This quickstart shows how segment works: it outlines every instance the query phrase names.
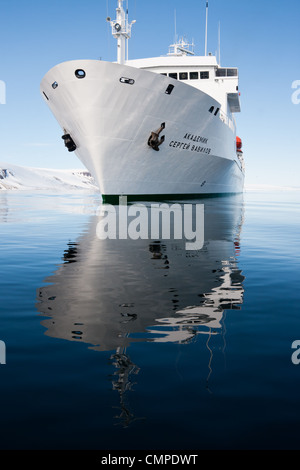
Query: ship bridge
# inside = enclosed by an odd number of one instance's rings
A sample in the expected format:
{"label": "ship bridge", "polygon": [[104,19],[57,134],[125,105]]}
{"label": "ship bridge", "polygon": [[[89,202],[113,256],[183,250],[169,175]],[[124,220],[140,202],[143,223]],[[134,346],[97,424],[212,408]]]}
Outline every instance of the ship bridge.
{"label": "ship bridge", "polygon": [[240,102],[238,68],[228,68],[220,67],[215,56],[211,55],[203,56],[196,56],[190,49],[187,53],[187,49],[182,50],[182,45],[180,43],[170,46],[171,51],[168,55],[164,56],[132,60],[126,62],[127,65],[167,76],[174,80],[178,80],[196,88],[206,93],[211,96],[219,102],[224,113],[236,113],[241,111]]}

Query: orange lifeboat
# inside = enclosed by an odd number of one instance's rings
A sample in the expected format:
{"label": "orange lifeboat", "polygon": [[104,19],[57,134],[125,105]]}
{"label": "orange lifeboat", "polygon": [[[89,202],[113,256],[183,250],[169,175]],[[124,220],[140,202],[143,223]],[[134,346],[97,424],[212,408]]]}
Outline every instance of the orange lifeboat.
{"label": "orange lifeboat", "polygon": [[238,151],[241,151],[242,147],[242,140],[238,137],[236,137],[236,147]]}

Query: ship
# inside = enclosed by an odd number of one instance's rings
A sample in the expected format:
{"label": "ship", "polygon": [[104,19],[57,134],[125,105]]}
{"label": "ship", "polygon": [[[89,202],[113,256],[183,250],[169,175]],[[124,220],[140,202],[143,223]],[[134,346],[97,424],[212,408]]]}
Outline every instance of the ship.
{"label": "ship", "polygon": [[205,52],[203,56],[195,55],[194,45],[183,39],[176,39],[165,56],[136,59],[128,59],[128,43],[135,20],[130,22],[122,0],[118,0],[115,21],[108,17],[113,36],[117,39],[117,62],[97,60],[70,60],[54,66],[42,79],[40,87],[41,94],[63,131],[62,139],[67,150],[74,153],[92,175],[97,183],[104,202],[117,202],[121,196],[126,196],[128,200],[175,200],[243,193],[245,170],[241,139],[236,132],[235,113],[241,112],[238,69],[234,67],[223,67],[215,55],[207,52],[207,23],[208,1],[206,7]]}

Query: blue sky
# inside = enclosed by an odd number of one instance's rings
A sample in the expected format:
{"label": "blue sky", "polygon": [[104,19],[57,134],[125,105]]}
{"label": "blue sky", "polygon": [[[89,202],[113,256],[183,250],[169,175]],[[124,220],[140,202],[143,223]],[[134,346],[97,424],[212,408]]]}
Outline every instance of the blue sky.
{"label": "blue sky", "polygon": [[[292,103],[292,83],[300,78],[300,30],[299,26],[300,0],[209,0],[208,50],[215,53],[218,46],[218,25],[221,24],[221,65],[239,67],[242,112],[236,116],[238,135],[242,138],[246,167],[246,183],[251,184],[266,184],[300,186],[300,106]],[[82,168],[81,164],[74,153],[68,153],[65,149],[61,138],[62,132],[40,95],[39,88],[41,79],[50,68],[63,61],[75,59],[98,59],[116,61],[116,40],[112,38],[106,16],[115,17],[116,0],[26,0],[0,0],[0,80],[6,84],[6,104],[0,104],[0,161],[18,165],[49,168]],[[204,54],[205,0],[150,0],[129,0],[129,17],[137,20],[129,46],[129,58],[151,57],[165,54],[174,38],[174,11],[177,19],[177,34],[195,42],[197,55]]]}

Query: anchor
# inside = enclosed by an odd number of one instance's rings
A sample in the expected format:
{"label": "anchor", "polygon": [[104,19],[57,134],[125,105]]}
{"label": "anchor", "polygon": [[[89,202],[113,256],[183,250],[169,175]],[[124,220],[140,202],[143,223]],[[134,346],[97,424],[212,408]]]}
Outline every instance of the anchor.
{"label": "anchor", "polygon": [[71,134],[66,134],[62,136],[62,138],[64,141],[65,147],[67,147],[68,151],[71,152],[75,151],[77,147],[72,138],[70,135]]}
{"label": "anchor", "polygon": [[165,136],[162,136],[160,139],[159,136],[163,129],[165,129],[165,123],[162,123],[160,127],[160,128],[153,132],[151,132],[151,134],[148,140],[148,145],[154,149],[155,151],[159,151],[159,146],[164,142],[165,138]]}

